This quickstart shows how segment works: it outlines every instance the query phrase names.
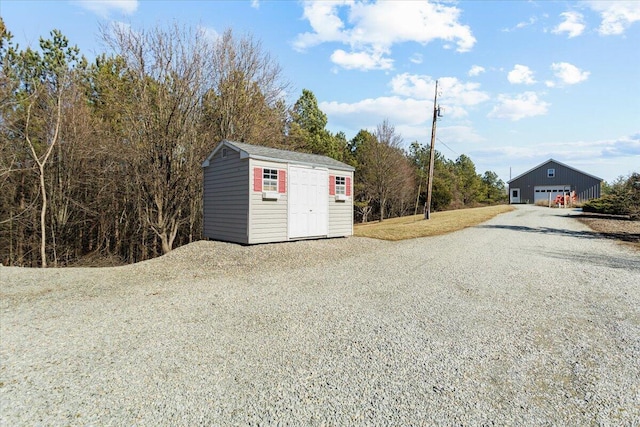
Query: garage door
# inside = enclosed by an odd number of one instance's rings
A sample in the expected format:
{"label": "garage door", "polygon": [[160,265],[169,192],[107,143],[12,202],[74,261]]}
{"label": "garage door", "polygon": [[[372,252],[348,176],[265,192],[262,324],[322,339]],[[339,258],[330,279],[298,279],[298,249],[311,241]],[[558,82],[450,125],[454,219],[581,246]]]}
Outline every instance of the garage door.
{"label": "garage door", "polygon": [[298,167],[289,167],[289,184],[288,207],[289,212],[288,233],[289,238],[298,238],[322,236],[326,236],[328,228],[328,171]]}
{"label": "garage door", "polygon": [[550,197],[552,202],[557,195],[561,195],[567,193],[571,191],[571,185],[557,185],[555,186],[534,186],[534,203],[540,201],[548,201]]}

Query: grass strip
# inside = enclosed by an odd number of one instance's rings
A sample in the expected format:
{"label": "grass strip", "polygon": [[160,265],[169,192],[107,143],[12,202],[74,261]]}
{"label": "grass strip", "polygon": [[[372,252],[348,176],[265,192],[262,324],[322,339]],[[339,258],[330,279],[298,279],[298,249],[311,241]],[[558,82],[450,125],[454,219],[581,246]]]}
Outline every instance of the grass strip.
{"label": "grass strip", "polygon": [[377,221],[369,223],[354,225],[354,232],[355,236],[395,241],[430,236],[440,235],[456,231],[482,223],[502,213],[513,211],[515,207],[508,205],[499,205],[486,207],[464,209],[431,213],[430,220],[424,220],[423,214],[387,219],[381,222]]}

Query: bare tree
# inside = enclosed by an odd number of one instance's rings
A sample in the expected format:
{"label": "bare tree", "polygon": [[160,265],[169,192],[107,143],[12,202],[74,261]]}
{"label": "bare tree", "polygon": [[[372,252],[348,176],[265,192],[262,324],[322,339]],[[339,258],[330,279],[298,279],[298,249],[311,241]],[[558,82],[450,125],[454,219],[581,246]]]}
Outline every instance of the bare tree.
{"label": "bare tree", "polygon": [[367,193],[378,201],[380,221],[384,220],[387,205],[394,192],[400,191],[405,184],[403,164],[407,161],[401,149],[402,137],[395,132],[395,128],[386,120],[378,126],[374,135],[375,139],[369,141],[360,148],[361,151],[359,165],[363,170],[361,177]]}
{"label": "bare tree", "polygon": [[104,38],[118,56],[123,58],[132,93],[130,98],[121,100],[126,122],[125,139],[120,143],[130,155],[129,161],[134,164],[132,170],[138,194],[141,214],[149,228],[160,240],[163,253],[169,252],[172,248],[180,227],[188,223],[187,207],[201,184],[199,164],[204,156],[207,141],[198,132],[198,126],[201,121],[201,101],[211,80],[213,70],[209,59],[214,54],[205,32],[175,25],[167,29],[157,27],[149,31],[135,31],[127,27],[115,26],[103,32]]}
{"label": "bare tree", "polygon": [[226,139],[250,142],[265,145],[277,146],[282,144],[286,122],[286,109],[282,99],[289,85],[283,78],[281,67],[270,55],[263,50],[261,43],[248,34],[237,38],[228,28],[215,43],[211,58],[211,63],[213,72],[210,90],[205,99],[206,117],[210,132],[214,140]]}

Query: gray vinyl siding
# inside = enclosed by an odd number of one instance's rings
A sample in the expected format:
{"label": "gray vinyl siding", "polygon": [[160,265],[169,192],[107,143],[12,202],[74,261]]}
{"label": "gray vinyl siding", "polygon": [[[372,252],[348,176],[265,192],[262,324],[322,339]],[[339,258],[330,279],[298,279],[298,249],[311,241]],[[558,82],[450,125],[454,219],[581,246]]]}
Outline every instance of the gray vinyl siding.
{"label": "gray vinyl siding", "polygon": [[[600,180],[596,178],[552,161],[550,161],[509,182],[509,190],[519,188],[520,190],[520,199],[522,203],[534,203],[535,186],[561,186],[565,185],[570,186],[572,191],[575,191],[578,201],[585,201],[594,198],[600,197]],[[551,178],[547,177],[547,170],[551,168],[555,168],[555,177]]]}
{"label": "gray vinyl siding", "polygon": [[247,244],[248,240],[249,182],[248,160],[240,158],[240,154],[232,150],[227,150],[227,156],[223,158],[221,149],[210,161],[209,166],[204,168],[204,176],[203,225],[205,238],[226,241],[230,241]]}
{"label": "gray vinyl siding", "polygon": [[251,159],[248,173],[250,186],[249,203],[249,244],[273,242],[278,241],[286,241],[288,238],[287,228],[288,224],[288,204],[287,193],[281,193],[278,200],[263,200],[262,196],[262,192],[253,191],[254,168],[264,168],[286,170],[287,174],[286,178],[288,183],[289,177],[287,163],[282,163],[270,162]]}
{"label": "gray vinyl siding", "polygon": [[353,233],[353,173],[343,171],[329,170],[329,175],[350,177],[351,181],[351,195],[344,201],[335,201],[335,196],[329,196],[329,204],[328,215],[329,219],[328,230],[328,237],[334,237],[351,236]]}

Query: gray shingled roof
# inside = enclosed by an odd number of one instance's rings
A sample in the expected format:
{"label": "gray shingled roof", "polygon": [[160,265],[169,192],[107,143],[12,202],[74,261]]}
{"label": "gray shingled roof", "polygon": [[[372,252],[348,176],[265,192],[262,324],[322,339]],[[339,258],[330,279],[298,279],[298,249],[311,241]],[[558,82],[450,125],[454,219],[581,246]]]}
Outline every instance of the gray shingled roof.
{"label": "gray shingled roof", "polygon": [[321,166],[334,169],[352,171],[356,170],[351,166],[326,156],[320,155],[297,152],[272,148],[225,140],[221,143],[233,147],[245,152],[251,158],[265,160],[280,161],[315,166]]}

